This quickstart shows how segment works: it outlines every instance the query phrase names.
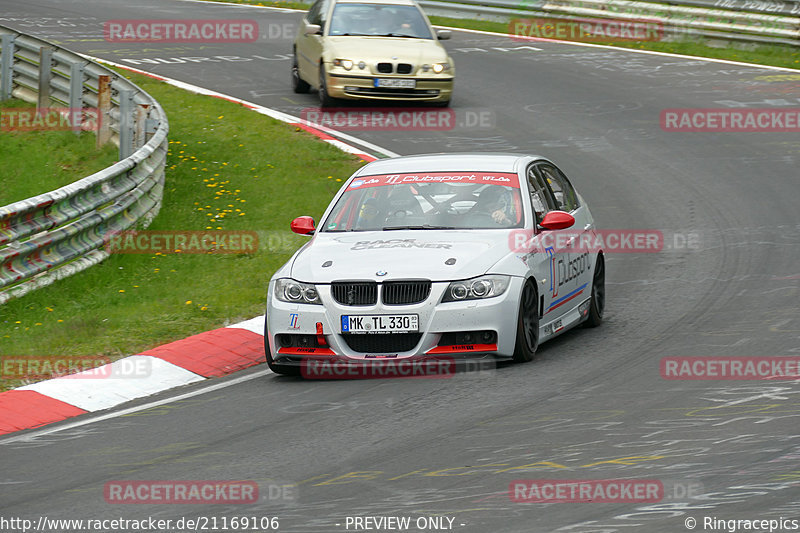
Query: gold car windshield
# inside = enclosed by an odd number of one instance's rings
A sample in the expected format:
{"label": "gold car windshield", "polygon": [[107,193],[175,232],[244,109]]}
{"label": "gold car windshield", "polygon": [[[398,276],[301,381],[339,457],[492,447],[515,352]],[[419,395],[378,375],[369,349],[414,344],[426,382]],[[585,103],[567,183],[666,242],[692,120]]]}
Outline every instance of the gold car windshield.
{"label": "gold car windshield", "polygon": [[328,31],[328,36],[373,36],[433,39],[431,32],[421,12],[414,6],[405,5],[375,4],[342,3],[335,5]]}

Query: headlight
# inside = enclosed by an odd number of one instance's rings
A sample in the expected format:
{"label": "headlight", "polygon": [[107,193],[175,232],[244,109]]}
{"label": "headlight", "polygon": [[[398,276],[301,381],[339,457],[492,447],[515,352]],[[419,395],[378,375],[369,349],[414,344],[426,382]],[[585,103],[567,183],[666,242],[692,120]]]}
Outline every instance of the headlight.
{"label": "headlight", "polygon": [[352,60],[348,59],[336,59],[333,64],[336,66],[340,66],[346,70],[348,70],[348,71],[352,69],[354,64]]}
{"label": "headlight", "polygon": [[322,304],[318,292],[315,285],[299,282],[292,279],[284,278],[276,280],[275,295],[278,300],[291,303]]}
{"label": "headlight", "polygon": [[447,63],[436,63],[432,65],[432,69],[434,73],[438,74],[450,68],[450,65]]}
{"label": "headlight", "polygon": [[510,276],[498,275],[487,275],[468,280],[452,282],[445,292],[442,302],[447,302],[488,298],[501,295],[506,291],[510,284]]}

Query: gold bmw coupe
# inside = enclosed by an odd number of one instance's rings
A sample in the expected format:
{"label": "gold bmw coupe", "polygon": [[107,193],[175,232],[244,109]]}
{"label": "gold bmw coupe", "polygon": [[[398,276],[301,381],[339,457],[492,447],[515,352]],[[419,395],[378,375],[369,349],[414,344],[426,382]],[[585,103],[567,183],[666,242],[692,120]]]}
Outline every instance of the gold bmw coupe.
{"label": "gold bmw coupe", "polygon": [[413,0],[317,0],[304,17],[295,40],[292,69],[292,86],[295,93],[306,93],[313,87],[319,92],[320,107],[330,107],[339,99],[364,99],[390,101],[429,102],[445,107],[450,103],[455,72],[453,61],[439,41],[450,38],[449,30],[434,30],[425,14]]}

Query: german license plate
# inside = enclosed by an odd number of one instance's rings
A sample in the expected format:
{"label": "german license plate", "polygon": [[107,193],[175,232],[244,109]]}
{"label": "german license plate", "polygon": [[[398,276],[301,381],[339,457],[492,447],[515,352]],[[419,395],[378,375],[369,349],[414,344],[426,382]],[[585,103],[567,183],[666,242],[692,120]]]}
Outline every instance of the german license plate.
{"label": "german license plate", "polygon": [[374,80],[374,87],[379,88],[393,88],[412,89],[416,88],[416,80],[412,79],[389,79],[379,78]]}
{"label": "german license plate", "polygon": [[414,314],[412,315],[341,315],[341,321],[342,333],[375,333],[398,332],[405,332],[418,331],[418,315]]}

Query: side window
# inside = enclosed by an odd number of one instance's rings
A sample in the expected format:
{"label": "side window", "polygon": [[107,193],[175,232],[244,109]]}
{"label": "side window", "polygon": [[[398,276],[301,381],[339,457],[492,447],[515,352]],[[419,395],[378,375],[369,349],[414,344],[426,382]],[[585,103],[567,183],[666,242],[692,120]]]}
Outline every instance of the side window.
{"label": "side window", "polygon": [[310,9],[307,14],[306,19],[309,24],[320,24],[321,20],[320,12],[323,4],[325,0],[317,0]]}
{"label": "side window", "polygon": [[538,167],[542,176],[551,190],[558,209],[563,211],[570,212],[576,209],[579,205],[575,191],[566,177],[559,170],[552,166],[547,164],[542,164]]}
{"label": "side window", "polygon": [[330,0],[321,0],[320,3],[319,16],[319,20],[318,24],[320,24],[321,30],[324,35],[326,23],[327,25],[328,14],[330,6]]}
{"label": "side window", "polygon": [[534,167],[530,166],[528,170],[527,175],[530,199],[535,216],[537,225],[541,222],[545,214],[550,211],[555,209],[555,205],[549,189],[544,183],[541,177],[534,171]]}

